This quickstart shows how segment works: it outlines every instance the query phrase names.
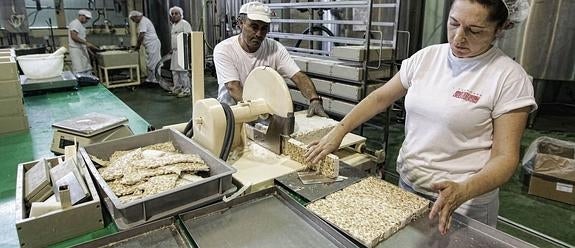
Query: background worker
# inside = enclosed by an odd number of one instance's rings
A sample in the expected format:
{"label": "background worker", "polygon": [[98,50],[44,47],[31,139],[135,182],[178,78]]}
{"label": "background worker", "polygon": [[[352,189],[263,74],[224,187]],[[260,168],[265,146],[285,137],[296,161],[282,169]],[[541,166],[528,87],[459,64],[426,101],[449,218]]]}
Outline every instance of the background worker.
{"label": "background worker", "polygon": [[138,52],[142,44],[143,44],[146,50],[147,56],[146,67],[147,65],[148,75],[145,82],[154,83],[158,83],[158,81],[155,77],[155,67],[161,59],[161,44],[154,27],[152,23],[148,18],[144,17],[142,13],[134,10],[129,13],[129,18],[133,21],[138,24],[138,36],[137,43],[134,50]]}
{"label": "background worker", "polygon": [[185,20],[183,18],[183,10],[179,7],[175,6],[175,7],[170,8],[171,30],[171,42],[172,50],[170,70],[172,71],[172,76],[174,85],[171,93],[179,97],[185,97],[190,96],[191,88],[189,75],[188,71],[178,65],[177,35],[181,33],[191,33],[192,31],[191,25]]}
{"label": "background worker", "polygon": [[87,73],[91,71],[92,67],[90,63],[89,53],[87,48],[99,49],[94,45],[86,40],[86,29],[84,26],[88,20],[92,18],[91,12],[83,9],[79,10],[77,18],[72,21],[68,26],[68,31],[69,53],[72,64],[72,71],[77,74],[80,73]]}

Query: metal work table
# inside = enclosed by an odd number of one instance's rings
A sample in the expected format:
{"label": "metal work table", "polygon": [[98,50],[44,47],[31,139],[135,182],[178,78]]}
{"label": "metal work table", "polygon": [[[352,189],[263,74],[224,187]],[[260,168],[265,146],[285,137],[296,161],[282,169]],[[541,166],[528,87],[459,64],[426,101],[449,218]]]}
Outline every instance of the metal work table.
{"label": "metal work table", "polygon": [[[379,248],[390,247],[458,247],[536,247],[528,243],[503,232],[467,217],[454,213],[450,232],[444,236],[439,233],[437,227],[437,220],[431,220],[425,215],[401,229],[386,240],[375,246]],[[326,184],[321,184],[303,185],[297,177],[297,173],[293,173],[276,179],[276,183],[289,189],[289,191],[307,201],[312,202],[334,192],[344,188],[360,180],[367,175],[355,169],[344,164],[341,170],[341,174],[350,178],[341,182]]]}
{"label": "metal work table", "polygon": [[537,247],[526,242],[470,218],[454,213],[451,228],[448,234],[444,236],[440,234],[437,228],[436,220],[431,221],[426,215],[411,223],[375,247],[381,248],[388,247],[439,247],[444,248],[487,247],[491,248],[498,247]]}

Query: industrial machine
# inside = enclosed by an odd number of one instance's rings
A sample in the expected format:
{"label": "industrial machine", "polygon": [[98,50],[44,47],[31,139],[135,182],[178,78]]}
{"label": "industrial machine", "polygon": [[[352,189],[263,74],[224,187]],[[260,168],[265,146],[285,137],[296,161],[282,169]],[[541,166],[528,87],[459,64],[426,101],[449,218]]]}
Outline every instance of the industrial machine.
{"label": "industrial machine", "polygon": [[[323,119],[329,121],[330,126],[324,127],[318,126],[309,128],[310,124],[304,124],[312,131],[307,133],[312,136],[318,136],[316,132],[324,132],[318,137],[314,137],[310,140],[316,140],[325,134],[325,130],[332,128],[337,122],[323,117],[308,118],[302,113],[294,112],[292,99],[284,79],[273,69],[268,67],[257,67],[248,76],[244,84],[243,101],[233,106],[223,104],[214,99],[208,99],[198,100],[194,105],[192,121],[193,135],[192,139],[222,159],[227,161],[239,171],[233,175],[236,182],[247,192],[255,192],[273,186],[275,179],[306,168],[301,159],[286,156],[288,140],[292,139],[297,122],[311,122],[315,119]],[[348,134],[343,143],[344,147],[365,143],[365,138],[354,134]],[[358,160],[354,158],[355,165],[363,165],[368,164],[375,169],[376,163],[370,159]],[[350,162],[344,159],[350,156],[346,153],[339,161]],[[335,182],[337,178],[332,180],[319,180],[325,182]],[[229,155],[233,149],[238,154]],[[337,190],[337,187],[325,192]],[[340,185],[347,185],[347,181]],[[359,154],[354,151],[350,154]]]}
{"label": "industrial machine", "polygon": [[[194,107],[193,120],[194,140],[215,154],[221,154],[231,147],[230,140],[237,145],[240,140],[241,127],[244,127],[247,135],[252,140],[277,154],[281,154],[281,136],[287,136],[293,132],[294,122],[293,104],[287,86],[280,75],[274,70],[268,67],[256,67],[249,75],[244,85],[243,101],[233,106],[228,106],[221,104],[215,99],[209,99],[199,100]],[[253,122],[259,119],[259,122]]]}
{"label": "industrial machine", "polygon": [[53,139],[51,147],[51,151],[57,154],[64,154],[64,147],[77,143],[82,146],[95,143],[116,139],[133,135],[133,133],[127,124],[129,120],[125,117],[119,117],[98,113],[88,113],[88,114],[54,123],[52,126],[54,130]]}

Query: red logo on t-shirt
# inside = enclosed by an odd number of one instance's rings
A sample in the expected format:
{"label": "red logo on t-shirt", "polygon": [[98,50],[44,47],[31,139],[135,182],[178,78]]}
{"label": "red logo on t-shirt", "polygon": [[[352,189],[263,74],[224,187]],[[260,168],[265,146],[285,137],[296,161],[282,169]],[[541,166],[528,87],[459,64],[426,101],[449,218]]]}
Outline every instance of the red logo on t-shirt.
{"label": "red logo on t-shirt", "polygon": [[479,94],[466,90],[467,91],[461,90],[457,90],[453,95],[453,97],[457,98],[462,99],[469,102],[476,103],[478,102],[481,96]]}

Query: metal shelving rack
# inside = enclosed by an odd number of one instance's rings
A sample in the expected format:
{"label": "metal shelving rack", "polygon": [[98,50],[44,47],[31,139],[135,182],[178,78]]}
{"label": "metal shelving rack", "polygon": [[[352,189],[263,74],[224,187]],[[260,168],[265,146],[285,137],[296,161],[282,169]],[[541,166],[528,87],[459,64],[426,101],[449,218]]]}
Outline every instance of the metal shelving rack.
{"label": "metal shelving rack", "polygon": [[[308,19],[284,18],[272,18],[271,30],[266,36],[280,41],[292,55],[323,59],[324,60],[337,60],[330,56],[330,51],[317,47],[317,43],[325,42],[364,46],[364,61],[354,63],[364,69],[363,78],[360,82],[311,73],[307,73],[309,77],[331,80],[342,83],[360,85],[361,89],[360,101],[367,95],[369,83],[378,83],[378,80],[370,80],[369,69],[380,69],[383,64],[390,67],[387,79],[391,78],[394,72],[393,67],[398,30],[398,24],[400,0],[376,0],[358,1],[324,1],[304,2],[274,3],[277,1],[269,1],[268,6],[274,11],[278,12],[292,9],[307,10],[310,14]],[[298,25],[307,24],[311,34],[314,26],[321,25],[334,25],[338,26],[345,25],[351,26],[352,31],[358,25],[363,26],[363,37],[356,36],[361,32],[355,31],[335,32],[336,34],[332,36],[289,32],[293,24]],[[334,20],[314,19],[314,11],[342,10],[346,11],[347,19]],[[374,45],[382,49],[393,49],[393,55],[388,60],[382,60],[380,51],[380,58],[375,64],[369,62],[370,50]],[[384,121],[383,125],[375,124],[368,122],[365,126],[372,126],[383,130],[382,142],[387,154],[387,144],[389,132],[390,109],[383,114]],[[289,46],[289,40],[304,41],[308,41],[309,47],[305,48],[294,46]],[[321,96],[332,97],[355,104],[359,102],[335,95],[318,92]],[[354,11],[364,11],[365,15],[355,15]],[[360,135],[364,133],[364,124],[360,128]],[[375,19],[373,13],[377,11],[379,15]],[[374,39],[374,35],[379,35],[379,39]],[[342,117],[341,113],[336,115]]]}

